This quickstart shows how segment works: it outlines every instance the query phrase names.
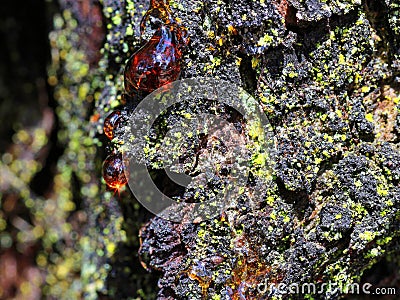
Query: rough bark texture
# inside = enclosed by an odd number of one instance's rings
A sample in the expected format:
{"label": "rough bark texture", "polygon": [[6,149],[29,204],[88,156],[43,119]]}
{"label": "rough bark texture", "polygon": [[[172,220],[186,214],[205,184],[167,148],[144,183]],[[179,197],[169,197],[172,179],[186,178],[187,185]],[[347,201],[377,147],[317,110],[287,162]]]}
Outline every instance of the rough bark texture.
{"label": "rough bark texture", "polygon": [[[237,206],[225,215],[199,224],[174,224],[150,215],[133,198],[127,189],[116,195],[108,191],[100,179],[101,160],[110,147],[102,133],[102,123],[110,111],[118,107],[130,112],[136,103],[123,100],[123,71],[125,60],[140,46],[139,27],[141,16],[148,8],[148,2],[125,0],[83,1],[59,0],[59,13],[54,13],[54,28],[50,34],[51,64],[48,70],[48,89],[54,89],[54,102],[50,104],[48,122],[6,129],[14,132],[13,144],[1,143],[2,154],[0,188],[2,202],[0,223],[2,248],[33,252],[32,271],[26,277],[31,289],[50,298],[159,299],[240,299],[299,298],[336,299],[346,295],[326,290],[322,295],[285,295],[276,290],[271,294],[260,294],[255,287],[261,283],[347,283],[366,281],[387,286],[399,286],[400,246],[400,4],[394,0],[365,1],[271,0],[249,1],[173,1],[170,8],[188,29],[191,41],[184,55],[182,78],[209,76],[224,79],[243,87],[259,101],[272,126],[277,142],[278,159],[271,179],[254,171]],[[261,190],[264,196],[255,209],[249,205],[253,189]],[[40,191],[35,190],[35,177],[52,174]],[[42,163],[36,156],[50,146],[55,157],[44,156]],[[379,278],[367,270],[375,265],[375,270],[390,269]],[[20,281],[14,285],[22,296],[27,292]],[[10,250],[2,250],[2,263],[10,254]],[[22,212],[12,208],[20,199]],[[141,247],[138,256],[140,227]]]}
{"label": "rough bark texture", "polygon": [[[398,143],[399,139],[399,75],[398,7],[394,2],[354,1],[285,1],[280,3],[269,1],[203,1],[176,1],[172,5],[175,14],[189,30],[191,44],[185,56],[185,69],[181,77],[210,76],[228,80],[244,87],[258,99],[271,123],[278,142],[278,159],[273,181],[265,185],[262,175],[255,174],[236,209],[230,210],[225,217],[195,225],[173,224],[155,217],[142,229],[141,236],[143,240],[140,255],[148,269],[160,272],[158,298],[209,299],[286,297],[279,293],[259,295],[255,286],[260,283],[293,283],[322,282],[351,283],[359,281],[363,271],[381,259],[398,253],[400,156]],[[121,42],[132,42],[126,32],[138,33],[135,15],[128,3],[109,14],[112,25],[109,35],[109,61],[119,62]],[[256,210],[249,208],[252,189],[262,189],[265,197]],[[102,91],[106,99],[114,98],[116,92],[123,90],[118,78]],[[321,298],[337,298],[341,293],[325,291]],[[136,2],[132,9],[141,9]],[[103,4],[113,6],[115,1]],[[121,16],[122,22],[115,23]]]}

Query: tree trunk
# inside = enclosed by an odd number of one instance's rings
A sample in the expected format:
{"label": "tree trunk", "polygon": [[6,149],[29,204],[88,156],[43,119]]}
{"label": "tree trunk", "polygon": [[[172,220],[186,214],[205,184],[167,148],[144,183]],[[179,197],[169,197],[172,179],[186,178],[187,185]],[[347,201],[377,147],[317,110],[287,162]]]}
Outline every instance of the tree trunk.
{"label": "tree trunk", "polygon": [[[146,1],[86,0],[82,1],[59,0],[57,9],[52,5],[53,29],[50,33],[51,64],[48,70],[47,89],[54,92],[54,100],[41,112],[44,120],[55,120],[47,127],[39,122],[32,128],[45,128],[44,132],[29,131],[27,125],[15,133],[14,143],[2,145],[2,152],[14,155],[11,160],[3,155],[1,189],[3,203],[22,199],[24,204],[23,218],[30,220],[29,229],[10,229],[19,213],[1,206],[16,247],[33,247],[34,267],[41,275],[36,288],[48,298],[125,299],[129,298],[158,299],[325,299],[350,298],[354,283],[371,283],[370,293],[378,286],[395,287],[400,295],[400,251],[400,10],[398,1],[321,1],[317,0],[249,1],[171,1],[170,6],[173,14],[188,31],[190,42],[183,52],[181,78],[210,77],[224,80],[243,88],[258,101],[270,123],[276,142],[276,160],[268,174],[253,169],[240,199],[224,213],[212,219],[194,223],[174,223],[152,215],[134,197],[127,187],[117,193],[108,190],[101,178],[101,163],[107,154],[120,147],[103,135],[103,121],[112,110],[119,109],[130,115],[144,95],[134,99],[124,96],[123,71],[127,60],[143,43],[140,39],[140,20],[150,4]],[[37,163],[36,154],[47,149],[40,164],[27,174],[11,162]],[[16,235],[24,230],[35,238],[17,241]],[[15,156],[22,151],[32,154],[30,159]],[[39,188],[40,179],[45,173],[50,178]],[[160,186],[167,189],[161,175],[157,173]],[[256,191],[263,196],[261,200],[253,197]],[[240,119],[241,125],[246,129],[246,120]],[[15,150],[24,145],[30,150]],[[288,294],[289,286],[297,292]],[[315,292],[309,284],[315,284]]]}

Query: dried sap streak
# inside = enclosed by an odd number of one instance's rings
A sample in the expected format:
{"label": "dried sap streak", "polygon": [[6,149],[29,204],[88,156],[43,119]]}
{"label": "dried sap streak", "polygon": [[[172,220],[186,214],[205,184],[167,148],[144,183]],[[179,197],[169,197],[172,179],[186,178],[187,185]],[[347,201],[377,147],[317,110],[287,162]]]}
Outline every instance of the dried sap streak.
{"label": "dried sap streak", "polygon": [[174,81],[178,79],[181,69],[181,65],[182,49],[188,42],[186,30],[181,26],[173,18],[168,4],[161,1],[151,1],[151,6],[141,22],[141,33],[143,34],[147,25],[156,30],[152,37],[146,44],[130,57],[125,68],[124,76],[124,80],[126,92],[130,95],[134,95],[137,91],[141,91],[149,93],[164,85]]}

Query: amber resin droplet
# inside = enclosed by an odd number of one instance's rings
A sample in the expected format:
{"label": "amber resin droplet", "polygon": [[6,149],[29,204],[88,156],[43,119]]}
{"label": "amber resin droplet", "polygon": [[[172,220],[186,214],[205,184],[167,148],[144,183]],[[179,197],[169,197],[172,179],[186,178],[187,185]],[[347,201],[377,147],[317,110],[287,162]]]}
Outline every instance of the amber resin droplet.
{"label": "amber resin droplet", "polygon": [[127,182],[125,174],[125,167],[121,153],[113,154],[108,156],[105,160],[103,164],[103,177],[108,187],[112,189],[119,189],[123,187]]}
{"label": "amber resin droplet", "polygon": [[147,10],[140,23],[141,39],[148,40],[146,30],[152,29],[153,30],[157,29],[163,25],[175,24],[176,22],[172,16],[172,12],[169,5],[169,1],[166,2],[157,0],[151,0],[149,9]]}
{"label": "amber resin droplet", "polygon": [[[146,41],[150,39],[154,34],[154,30],[156,30],[163,26],[167,25],[174,28],[178,42],[183,46],[187,45],[189,43],[189,39],[187,31],[185,27],[181,25],[179,21],[173,17],[168,0],[167,1],[151,0],[149,9],[147,10],[140,23],[141,39]],[[151,33],[149,36],[149,31]]]}
{"label": "amber resin droplet", "polygon": [[138,90],[150,93],[160,87],[176,80],[179,76],[181,68],[180,63],[181,53],[176,34],[176,28],[172,26],[161,26],[155,33],[149,42],[147,43],[135,53],[129,59],[125,68],[124,77],[125,89],[128,94],[132,95]]}
{"label": "amber resin droplet", "polygon": [[111,141],[114,137],[114,130],[122,120],[123,118],[121,114],[121,111],[117,110],[115,111],[114,111],[109,115],[106,118],[104,122],[104,128],[103,126],[104,133]]}

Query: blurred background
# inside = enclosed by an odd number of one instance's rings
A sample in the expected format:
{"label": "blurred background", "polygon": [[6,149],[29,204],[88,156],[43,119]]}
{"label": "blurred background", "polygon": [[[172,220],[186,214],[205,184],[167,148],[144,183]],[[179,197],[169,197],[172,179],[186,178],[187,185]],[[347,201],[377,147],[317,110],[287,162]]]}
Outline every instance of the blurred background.
{"label": "blurred background", "polygon": [[[87,222],[87,214],[81,203],[84,197],[96,197],[100,187],[99,168],[100,160],[96,160],[98,148],[94,144],[102,145],[94,137],[94,129],[90,139],[88,131],[82,130],[93,106],[93,92],[79,84],[87,81],[92,66],[96,65],[104,35],[100,5],[95,1],[22,0],[4,2],[0,11],[1,62],[0,67],[0,119],[2,123],[0,130],[0,291],[0,299],[22,299],[61,298],[76,299],[82,296],[82,246],[80,238]],[[73,11],[80,12],[83,21],[81,29],[77,30],[77,21],[70,16]],[[82,142],[87,144],[89,151],[82,151],[81,157],[77,154]],[[83,39],[90,34],[92,39]],[[72,90],[64,90],[67,85]],[[79,92],[81,97],[74,97]],[[92,159],[87,158],[89,152]]]}
{"label": "blurred background", "polygon": [[41,295],[41,287],[46,279],[41,269],[46,263],[43,259],[46,246],[42,239],[45,234],[44,223],[37,220],[46,217],[46,212],[36,212],[43,216],[35,216],[34,205],[51,197],[54,192],[54,180],[57,161],[63,151],[62,146],[57,144],[57,119],[54,112],[56,105],[53,95],[53,89],[48,80],[47,69],[51,61],[51,52],[49,40],[49,34],[52,27],[54,14],[60,10],[54,1],[29,0],[27,1],[5,1],[0,11],[0,37],[2,44],[0,51],[1,62],[0,67],[0,119],[2,123],[0,130],[0,195],[1,199],[0,216],[0,299],[16,298],[21,299],[39,299]]}

